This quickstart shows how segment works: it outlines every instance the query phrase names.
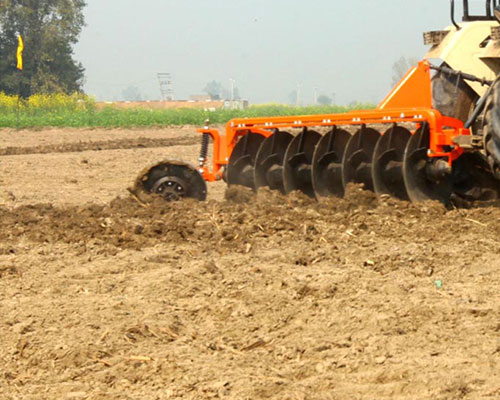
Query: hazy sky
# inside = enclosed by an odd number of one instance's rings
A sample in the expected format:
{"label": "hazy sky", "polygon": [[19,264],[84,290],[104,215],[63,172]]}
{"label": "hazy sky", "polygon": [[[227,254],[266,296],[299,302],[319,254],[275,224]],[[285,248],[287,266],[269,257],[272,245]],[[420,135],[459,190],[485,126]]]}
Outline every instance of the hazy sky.
{"label": "hazy sky", "polygon": [[[449,24],[449,0],[232,0],[88,0],[85,15],[87,24],[75,49],[75,58],[83,64],[86,70],[86,92],[102,100],[121,99],[122,91],[129,86],[137,86],[144,98],[160,99],[157,72],[172,72],[174,93],[177,99],[185,99],[191,94],[200,94],[207,81],[216,80],[229,88],[229,79],[235,79],[241,95],[252,103],[273,102],[287,102],[289,95],[300,82],[303,103],[312,103],[316,86],[319,94],[335,95],[337,103],[345,104],[355,100],[377,102],[391,89],[392,64],[401,56],[421,58],[426,50],[422,37],[422,31],[442,29]],[[484,5],[484,1],[472,1]]]}

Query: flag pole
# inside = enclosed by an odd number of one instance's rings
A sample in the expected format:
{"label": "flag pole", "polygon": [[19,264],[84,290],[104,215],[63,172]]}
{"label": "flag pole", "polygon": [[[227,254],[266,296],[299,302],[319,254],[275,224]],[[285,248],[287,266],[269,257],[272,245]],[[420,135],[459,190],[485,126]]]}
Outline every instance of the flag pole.
{"label": "flag pole", "polygon": [[21,82],[21,78],[20,71],[18,71],[18,85],[17,104],[17,108],[16,123],[16,127],[18,131],[19,129],[19,118],[20,108],[20,104]]}

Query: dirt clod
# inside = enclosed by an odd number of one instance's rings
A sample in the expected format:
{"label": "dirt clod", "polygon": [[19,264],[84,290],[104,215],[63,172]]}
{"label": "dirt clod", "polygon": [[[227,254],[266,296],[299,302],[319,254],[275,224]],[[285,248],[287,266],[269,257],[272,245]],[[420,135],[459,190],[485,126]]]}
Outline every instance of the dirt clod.
{"label": "dirt clod", "polygon": [[255,199],[255,195],[251,188],[235,185],[227,188],[225,195],[225,199],[230,202],[237,203],[242,203],[247,204],[251,202]]}

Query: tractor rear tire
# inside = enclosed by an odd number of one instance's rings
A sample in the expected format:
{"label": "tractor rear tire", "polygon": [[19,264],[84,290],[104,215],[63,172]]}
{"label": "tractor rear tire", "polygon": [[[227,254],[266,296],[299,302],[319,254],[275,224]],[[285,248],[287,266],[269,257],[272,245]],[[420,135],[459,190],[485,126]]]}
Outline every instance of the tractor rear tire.
{"label": "tractor rear tire", "polygon": [[500,76],[494,83],[485,107],[484,118],[484,145],[490,166],[496,178],[500,180]]}

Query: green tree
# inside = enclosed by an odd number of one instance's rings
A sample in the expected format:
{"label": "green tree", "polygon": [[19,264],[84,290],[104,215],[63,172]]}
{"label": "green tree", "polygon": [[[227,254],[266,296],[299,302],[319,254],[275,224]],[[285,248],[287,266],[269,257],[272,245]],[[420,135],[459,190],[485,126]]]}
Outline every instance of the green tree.
{"label": "green tree", "polygon": [[122,96],[123,100],[128,101],[143,101],[142,96],[138,87],[134,86],[129,86],[122,91]]}
{"label": "green tree", "polygon": [[224,89],[221,83],[214,80],[212,81],[207,83],[203,89],[203,92],[207,93],[211,98],[213,100],[220,100],[223,93]]}
{"label": "green tree", "polygon": [[331,105],[332,103],[332,98],[324,94],[320,94],[317,99],[317,103],[321,105]]}
{"label": "green tree", "polygon": [[[34,93],[45,93],[60,92],[69,93],[82,90],[84,75],[84,67],[73,59],[73,46],[77,41],[84,24],[83,9],[86,5],[85,0],[0,0],[0,91],[10,94],[20,94],[25,98]],[[22,72],[16,69],[16,51],[18,42],[17,35],[21,34],[24,40],[24,50],[23,55],[24,67]]]}

